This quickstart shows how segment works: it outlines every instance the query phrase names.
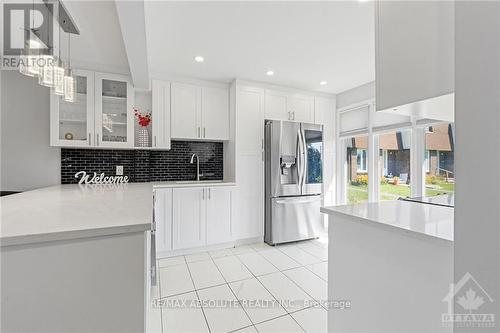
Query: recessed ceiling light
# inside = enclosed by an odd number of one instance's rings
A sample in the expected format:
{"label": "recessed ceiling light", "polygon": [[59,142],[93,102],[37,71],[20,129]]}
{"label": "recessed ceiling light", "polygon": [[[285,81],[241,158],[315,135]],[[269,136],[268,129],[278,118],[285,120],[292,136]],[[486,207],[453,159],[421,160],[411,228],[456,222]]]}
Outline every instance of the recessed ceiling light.
{"label": "recessed ceiling light", "polygon": [[269,69],[266,73],[267,76],[273,76],[274,75],[274,71],[270,70]]}
{"label": "recessed ceiling light", "polygon": [[194,59],[196,62],[200,63],[204,61],[204,58],[201,56],[195,56]]}
{"label": "recessed ceiling light", "polygon": [[321,80],[320,85],[327,85],[327,81],[322,81]]}

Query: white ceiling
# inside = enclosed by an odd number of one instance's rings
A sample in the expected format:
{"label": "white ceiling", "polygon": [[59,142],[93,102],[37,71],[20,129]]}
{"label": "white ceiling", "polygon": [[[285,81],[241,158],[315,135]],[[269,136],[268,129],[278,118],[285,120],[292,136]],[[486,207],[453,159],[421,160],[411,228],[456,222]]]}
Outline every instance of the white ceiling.
{"label": "white ceiling", "polygon": [[[76,23],[80,31],[80,35],[71,37],[71,46],[72,60],[74,67],[105,71],[112,71],[120,73],[129,73],[129,66],[117,15],[114,1],[86,1],[64,0],[63,2]],[[67,36],[63,34],[62,39],[63,52],[65,52],[67,40]]]}
{"label": "white ceiling", "polygon": [[[374,80],[374,10],[372,2],[353,1],[313,2],[191,2],[145,1],[145,16],[149,63],[151,76],[172,75],[227,82],[237,78],[260,81],[311,90],[338,93]],[[192,58],[196,55],[203,55],[205,63],[195,63]],[[272,78],[264,74],[270,68],[276,73]],[[323,80],[329,82],[325,87],[318,84]]]}

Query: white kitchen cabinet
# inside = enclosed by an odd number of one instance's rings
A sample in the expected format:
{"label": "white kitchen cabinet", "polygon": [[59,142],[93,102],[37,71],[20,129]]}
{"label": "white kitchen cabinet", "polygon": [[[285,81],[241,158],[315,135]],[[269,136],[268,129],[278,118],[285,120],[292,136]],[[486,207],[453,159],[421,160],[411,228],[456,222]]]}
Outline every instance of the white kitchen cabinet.
{"label": "white kitchen cabinet", "polygon": [[205,245],[206,241],[206,197],[205,188],[173,188],[172,224],[173,224],[172,230],[173,248],[175,250],[197,247]]}
{"label": "white kitchen cabinet", "polygon": [[314,122],[314,98],[311,96],[303,94],[294,94],[275,90],[265,89],[265,119],[305,122],[310,123]]}
{"label": "white kitchen cabinet", "polygon": [[172,138],[183,139],[196,139],[225,140],[229,140],[229,99],[228,90],[223,88],[203,87],[190,84],[178,83],[171,83],[171,134]]}
{"label": "white kitchen cabinet", "polygon": [[335,99],[331,98],[315,96],[314,101],[314,123],[319,125],[330,124],[334,118],[335,112]]}
{"label": "white kitchen cabinet", "polygon": [[208,187],[206,191],[206,241],[207,245],[222,243],[232,240],[232,188],[226,187]]}
{"label": "white kitchen cabinet", "polygon": [[170,149],[171,145],[171,132],[170,121],[171,117],[170,106],[170,82],[154,80],[152,82],[152,147],[156,149]]}
{"label": "white kitchen cabinet", "polygon": [[95,73],[95,146],[100,147],[134,147],[134,113],[133,109],[134,103],[134,94],[130,77],[116,74],[100,73]]}
{"label": "white kitchen cabinet", "polygon": [[82,70],[74,70],[73,73],[76,79],[76,88],[75,101],[71,103],[63,100],[62,97],[51,93],[50,98],[51,112],[50,135],[50,142],[52,146],[84,147],[93,146],[95,137],[94,130],[94,72]]}
{"label": "white kitchen cabinet", "polygon": [[235,160],[237,186],[235,190],[233,226],[235,238],[244,239],[263,237],[264,215],[264,169],[263,146],[264,114],[265,96],[263,88],[238,85],[236,91],[236,162]]}
{"label": "white kitchen cabinet", "polygon": [[171,83],[171,134],[173,138],[186,139],[196,139],[201,138],[201,87],[189,84],[179,83]]}
{"label": "white kitchen cabinet", "polygon": [[154,189],[154,218],[156,229],[156,250],[159,252],[172,251],[172,202],[173,194],[171,188]]}
{"label": "white kitchen cabinet", "polygon": [[273,90],[265,89],[265,118],[275,120],[291,120],[290,111],[288,107],[288,94],[283,92]]}
{"label": "white kitchen cabinet", "polygon": [[454,89],[454,1],[375,1],[375,42],[376,60],[375,64],[376,92],[376,110],[383,110],[430,98],[452,93]]}
{"label": "white kitchen cabinet", "polygon": [[229,242],[233,240],[232,214],[233,210],[233,187],[227,186],[216,186],[212,187],[197,187],[165,188],[155,189],[155,208],[154,206],[156,229],[156,249],[158,254],[162,256],[173,250],[181,250]]}
{"label": "white kitchen cabinet", "polygon": [[60,96],[51,93],[51,146],[79,147],[132,148],[134,144],[134,116],[132,108],[134,104],[134,92],[130,78],[122,75],[110,74],[81,70],[74,70],[76,81],[76,100],[72,103],[65,102]]}
{"label": "white kitchen cabinet", "polygon": [[202,90],[202,110],[201,125],[202,131],[201,135],[204,139],[227,140],[229,139],[229,106],[228,89],[203,87]]}
{"label": "white kitchen cabinet", "polygon": [[306,95],[296,94],[292,94],[289,98],[289,105],[291,120],[299,122],[310,123],[314,123],[314,97]]}

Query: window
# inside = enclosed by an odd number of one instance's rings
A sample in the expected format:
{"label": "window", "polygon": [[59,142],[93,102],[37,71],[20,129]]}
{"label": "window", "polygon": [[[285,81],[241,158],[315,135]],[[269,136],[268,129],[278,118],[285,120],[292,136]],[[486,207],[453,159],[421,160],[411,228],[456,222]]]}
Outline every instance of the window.
{"label": "window", "polygon": [[378,163],[379,167],[380,187],[379,200],[396,200],[401,197],[409,197],[411,194],[410,174],[411,160],[411,153],[410,149],[411,143],[411,130],[402,130],[381,134],[379,136],[379,159]]}
{"label": "window", "polygon": [[455,182],[454,171],[454,127],[452,123],[440,123],[426,128],[425,141],[426,174],[425,177],[425,196],[433,196],[454,193]]}
{"label": "window", "polygon": [[367,171],[367,150],[365,149],[358,149],[356,150],[357,154],[357,172],[361,172],[366,173]]}
{"label": "window", "polygon": [[368,200],[368,175],[367,171],[368,159],[368,137],[364,136],[360,136],[346,139],[346,159],[347,163],[346,182],[347,186],[346,195],[347,203],[352,204],[364,202]]}

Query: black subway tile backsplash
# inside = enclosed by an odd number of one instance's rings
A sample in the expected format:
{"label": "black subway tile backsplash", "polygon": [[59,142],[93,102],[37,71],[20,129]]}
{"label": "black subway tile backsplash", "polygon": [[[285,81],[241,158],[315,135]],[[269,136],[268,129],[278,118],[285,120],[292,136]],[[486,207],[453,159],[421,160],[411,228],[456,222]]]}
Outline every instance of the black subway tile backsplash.
{"label": "black subway tile backsplash", "polygon": [[61,149],[61,184],[76,184],[79,179],[75,178],[75,174],[80,171],[85,171],[89,173],[105,173],[105,175],[116,175],[116,165],[124,166],[124,175],[129,177],[129,182],[168,181],[196,180],[196,162],[190,165],[190,158],[194,152],[200,157],[200,169],[201,179],[210,180],[223,180],[223,143],[217,142],[171,141],[171,150],[167,151],[139,150],[114,150],[66,148]]}

